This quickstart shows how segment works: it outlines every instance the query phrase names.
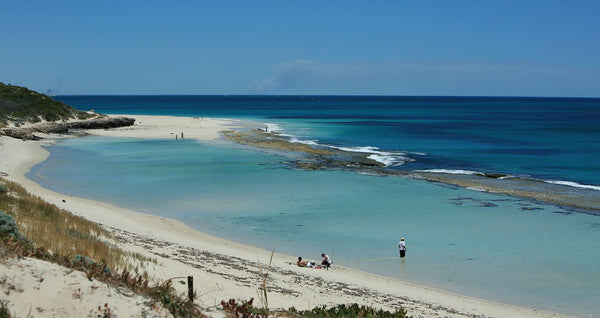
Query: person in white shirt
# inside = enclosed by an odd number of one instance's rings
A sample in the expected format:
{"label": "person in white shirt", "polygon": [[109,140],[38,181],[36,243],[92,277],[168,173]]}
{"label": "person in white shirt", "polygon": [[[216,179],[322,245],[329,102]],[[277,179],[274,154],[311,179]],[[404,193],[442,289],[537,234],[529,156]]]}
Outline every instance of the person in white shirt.
{"label": "person in white shirt", "polygon": [[398,245],[400,256],[402,258],[404,258],[406,253],[406,248],[405,239],[403,238],[402,237]]}
{"label": "person in white shirt", "polygon": [[327,254],[323,253],[320,255],[323,257],[322,264],[327,270],[332,263],[332,262],[330,258]]}

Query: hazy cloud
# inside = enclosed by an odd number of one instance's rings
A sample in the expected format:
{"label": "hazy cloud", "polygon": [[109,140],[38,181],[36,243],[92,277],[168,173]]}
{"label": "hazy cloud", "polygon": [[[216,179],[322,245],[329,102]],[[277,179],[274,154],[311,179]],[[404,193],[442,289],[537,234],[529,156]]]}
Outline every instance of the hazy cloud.
{"label": "hazy cloud", "polygon": [[269,93],[308,88],[312,86],[315,80],[321,80],[332,76],[330,72],[331,65],[323,64],[308,60],[293,60],[295,61],[285,62],[273,67],[272,76],[263,80],[254,83],[254,91],[257,93]]}
{"label": "hazy cloud", "polygon": [[310,60],[299,59],[278,64],[271,69],[272,76],[254,83],[251,93],[266,94],[378,94],[401,95],[492,95],[501,96],[505,95],[520,96],[564,96],[580,85],[583,97],[590,88],[588,83],[600,81],[600,72],[594,71],[531,63],[485,63],[463,62],[441,63],[411,62],[359,63],[323,63]]}

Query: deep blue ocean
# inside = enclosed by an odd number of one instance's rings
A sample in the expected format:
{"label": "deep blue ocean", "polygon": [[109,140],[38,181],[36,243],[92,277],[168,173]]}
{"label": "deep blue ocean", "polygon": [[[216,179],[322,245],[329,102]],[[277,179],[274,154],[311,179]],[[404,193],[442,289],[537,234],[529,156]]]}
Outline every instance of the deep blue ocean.
{"label": "deep blue ocean", "polygon": [[[33,169],[27,177],[57,192],[104,201],[140,211],[179,219],[204,232],[288,254],[317,259],[325,251],[339,264],[481,298],[582,316],[600,313],[600,217],[597,210],[583,210],[499,194],[495,194],[396,176],[372,175],[350,170],[303,171],[286,164],[293,155],[240,146],[224,140],[206,142],[86,137],[66,140],[50,147],[50,158]],[[110,114],[136,114],[228,118],[255,122],[256,127],[268,127],[296,141],[371,153],[372,158],[388,164],[388,169],[438,171],[450,174],[494,173],[539,183],[564,185],[564,192],[597,201],[600,193],[600,99],[544,98],[315,96],[313,96],[57,96],[60,100],[78,109]],[[399,260],[396,245],[401,236],[407,238],[408,258]]]}

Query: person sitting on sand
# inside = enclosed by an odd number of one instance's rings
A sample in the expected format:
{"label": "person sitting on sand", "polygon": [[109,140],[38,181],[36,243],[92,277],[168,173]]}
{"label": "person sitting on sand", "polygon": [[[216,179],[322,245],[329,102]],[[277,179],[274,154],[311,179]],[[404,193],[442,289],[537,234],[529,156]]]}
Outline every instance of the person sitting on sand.
{"label": "person sitting on sand", "polygon": [[316,266],[316,262],[314,261],[305,261],[301,258],[303,257],[298,257],[297,265],[301,267],[308,267],[315,268]]}
{"label": "person sitting on sand", "polygon": [[308,263],[307,261],[303,261],[302,257],[298,257],[297,265],[301,267],[306,267]]}

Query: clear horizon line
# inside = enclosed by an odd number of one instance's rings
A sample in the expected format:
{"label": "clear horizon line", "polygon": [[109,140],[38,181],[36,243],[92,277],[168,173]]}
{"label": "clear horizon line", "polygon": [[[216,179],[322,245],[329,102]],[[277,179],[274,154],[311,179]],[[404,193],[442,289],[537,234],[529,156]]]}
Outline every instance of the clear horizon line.
{"label": "clear horizon line", "polygon": [[48,95],[52,97],[63,97],[104,96],[112,96],[116,97],[120,96],[127,97],[179,96],[183,97],[188,96],[225,97],[356,97],[409,98],[479,98],[510,99],[581,99],[596,100],[600,99],[600,96],[596,97],[568,96],[539,96],[499,95],[406,95],[376,94],[57,94],[55,95]]}

